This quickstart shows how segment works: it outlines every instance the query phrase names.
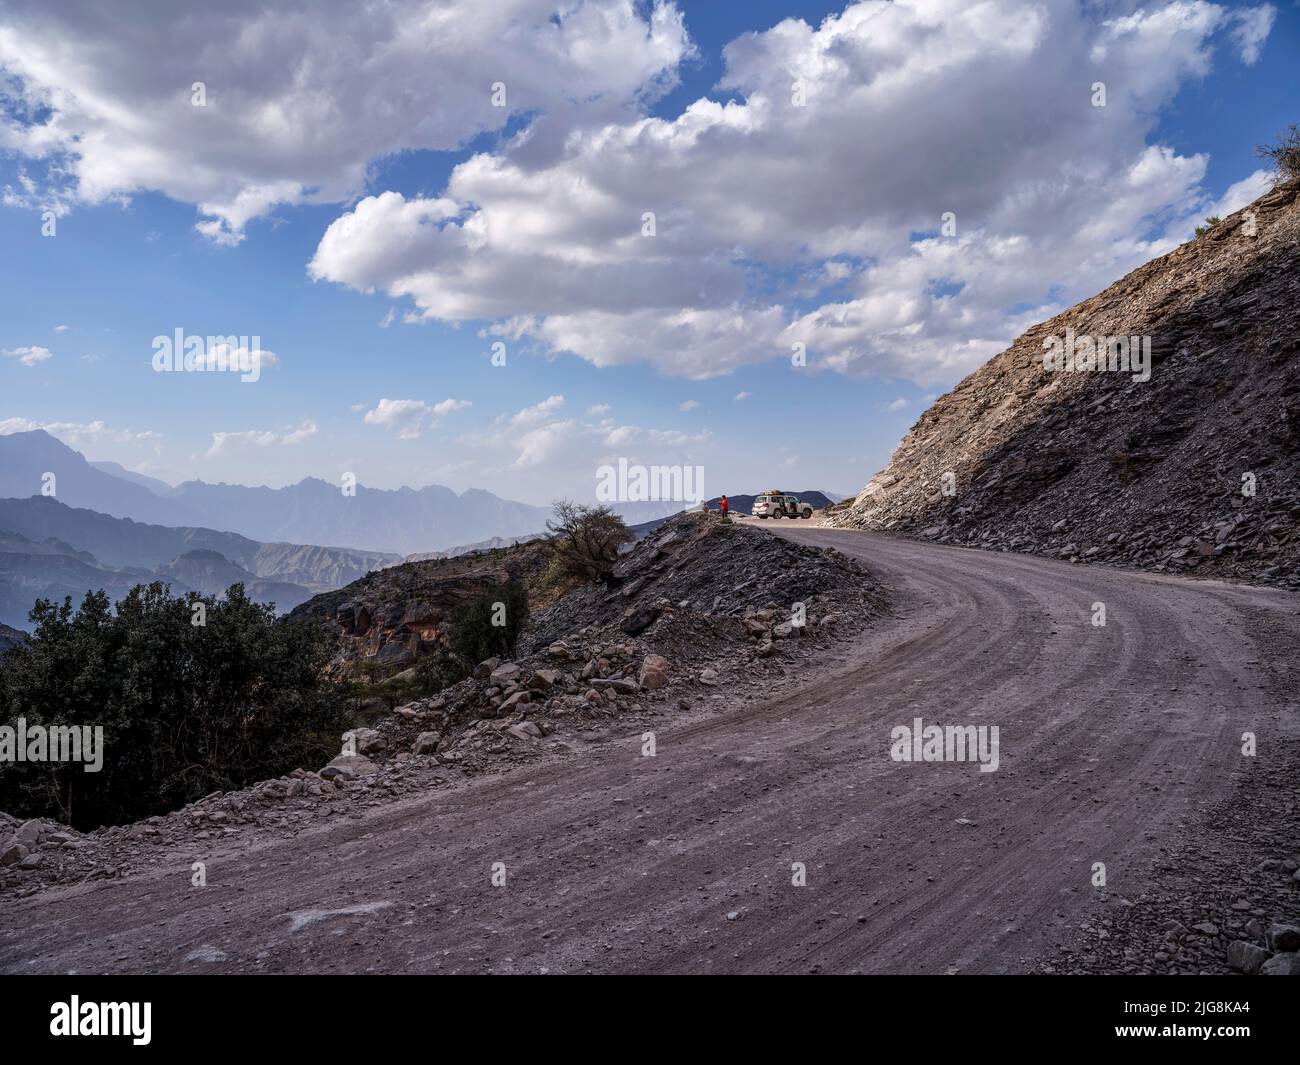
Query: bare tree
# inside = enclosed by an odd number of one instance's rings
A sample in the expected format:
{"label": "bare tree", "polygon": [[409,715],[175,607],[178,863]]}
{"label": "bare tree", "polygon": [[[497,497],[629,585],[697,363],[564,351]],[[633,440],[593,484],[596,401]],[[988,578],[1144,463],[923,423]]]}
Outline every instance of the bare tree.
{"label": "bare tree", "polygon": [[634,538],[624,521],[607,506],[588,506],[561,499],[553,504],[553,518],[546,524],[554,556],[554,566],[563,577],[587,583],[601,581],[610,583],[613,566],[618,559],[619,547]]}
{"label": "bare tree", "polygon": [[1300,178],[1300,128],[1293,124],[1280,137],[1276,145],[1259,145],[1256,150],[1259,156],[1272,162],[1280,178],[1284,181],[1292,181]]}

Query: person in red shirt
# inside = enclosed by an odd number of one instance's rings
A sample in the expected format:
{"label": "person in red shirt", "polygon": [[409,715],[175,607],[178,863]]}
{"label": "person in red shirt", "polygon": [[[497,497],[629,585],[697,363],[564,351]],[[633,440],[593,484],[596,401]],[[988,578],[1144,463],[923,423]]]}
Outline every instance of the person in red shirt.
{"label": "person in red shirt", "polygon": [[720,510],[722,515],[725,516],[728,514],[729,505],[727,497],[723,494],[720,501]]}

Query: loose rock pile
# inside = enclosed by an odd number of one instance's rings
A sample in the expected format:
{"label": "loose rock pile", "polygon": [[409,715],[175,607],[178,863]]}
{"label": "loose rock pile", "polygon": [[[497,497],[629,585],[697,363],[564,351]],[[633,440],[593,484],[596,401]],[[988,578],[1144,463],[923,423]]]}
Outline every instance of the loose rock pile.
{"label": "loose rock pile", "polygon": [[[1206,235],[1133,272],[1097,296],[1034,328],[930,407],[904,439],[887,467],[856,498],[829,511],[828,525],[896,531],[941,542],[1205,576],[1231,577],[1300,588],[1300,302],[1300,183],[1278,188],[1212,228]],[[1043,367],[1044,339],[1064,336],[1068,327],[1078,336],[1150,336],[1155,360],[1147,383],[1120,372],[1049,372]]]}

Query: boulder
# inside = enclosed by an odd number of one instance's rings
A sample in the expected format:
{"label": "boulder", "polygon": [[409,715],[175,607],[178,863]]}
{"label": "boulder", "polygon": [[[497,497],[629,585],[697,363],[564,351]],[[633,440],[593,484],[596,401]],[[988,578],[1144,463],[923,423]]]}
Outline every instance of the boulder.
{"label": "boulder", "polygon": [[336,779],[350,780],[376,772],[378,768],[375,763],[361,755],[351,755],[341,754],[333,759],[321,770],[319,775],[323,780],[332,781]]}
{"label": "boulder", "polygon": [[1259,971],[1261,975],[1300,975],[1300,952],[1281,952],[1265,961]]}
{"label": "boulder", "polygon": [[658,618],[661,611],[659,607],[655,606],[645,605],[629,611],[620,622],[620,630],[631,636],[636,636],[648,629]]}
{"label": "boulder", "polygon": [[1280,952],[1293,952],[1300,951],[1300,927],[1288,924],[1274,923],[1270,929],[1268,935],[1268,942],[1272,950]]}
{"label": "boulder", "polygon": [[499,709],[503,712],[508,712],[514,708],[521,705],[528,704],[531,700],[531,693],[524,689],[513,694],[506,699]]}
{"label": "boulder", "polygon": [[669,662],[663,657],[656,654],[649,654],[644,658],[640,673],[640,687],[647,690],[653,690],[667,686],[669,682]]}
{"label": "boulder", "polygon": [[536,723],[529,721],[524,721],[513,724],[506,729],[507,733],[519,739],[536,740],[541,738],[545,735]]}
{"label": "boulder", "polygon": [[31,849],[25,844],[14,838],[0,845],[0,866],[17,865],[29,855]]}
{"label": "boulder", "polygon": [[489,679],[492,684],[503,687],[517,679],[521,671],[521,667],[516,662],[507,662],[498,666],[492,670]]}
{"label": "boulder", "polygon": [[486,681],[490,678],[492,673],[500,664],[500,659],[496,657],[492,657],[478,664],[474,670],[472,675],[474,680]]}
{"label": "boulder", "polygon": [[528,688],[537,691],[547,691],[561,680],[562,675],[558,670],[550,669],[540,669],[533,673],[528,682]]}
{"label": "boulder", "polygon": [[1261,967],[1269,957],[1268,952],[1256,945],[1242,940],[1238,940],[1229,944],[1227,952],[1227,962],[1230,967],[1239,972],[1249,975],[1253,975],[1259,972]]}
{"label": "boulder", "polygon": [[376,730],[368,728],[356,728],[344,733],[342,737],[345,744],[351,739],[356,753],[363,755],[377,752],[386,749],[387,741],[383,735]]}
{"label": "boulder", "polygon": [[51,827],[40,819],[31,819],[22,823],[17,829],[16,837],[19,841],[32,846],[37,842],[42,832],[47,830]]}
{"label": "boulder", "polygon": [[442,736],[436,731],[424,731],[417,736],[412,748],[412,752],[418,755],[435,753]]}

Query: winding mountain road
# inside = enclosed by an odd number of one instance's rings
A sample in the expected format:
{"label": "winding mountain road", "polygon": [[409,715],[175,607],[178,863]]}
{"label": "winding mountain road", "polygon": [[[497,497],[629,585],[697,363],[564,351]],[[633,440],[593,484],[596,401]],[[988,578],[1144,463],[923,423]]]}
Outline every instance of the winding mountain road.
{"label": "winding mountain road", "polygon": [[[569,758],[411,799],[214,863],[206,889],[190,889],[187,870],[49,891],[6,906],[0,917],[0,970],[12,972],[1020,972],[1087,916],[1095,862],[1105,863],[1109,892],[1139,892],[1149,863],[1256,764],[1241,754],[1241,733],[1255,732],[1263,759],[1273,737],[1300,735],[1300,595],[958,549],[831,529],[786,526],[775,533],[859,556],[894,589],[893,613],[855,643],[840,666],[782,687],[779,697],[661,729],[656,758],[641,757],[640,735]],[[1001,767],[985,774],[971,763],[902,763],[889,758],[890,730],[919,717],[927,724],[998,725]],[[224,961],[185,960],[201,944],[218,948]],[[506,863],[507,886],[490,883],[495,862]],[[806,867],[807,886],[792,886],[792,863]],[[1105,603],[1106,626],[1091,623],[1096,602]]]}

